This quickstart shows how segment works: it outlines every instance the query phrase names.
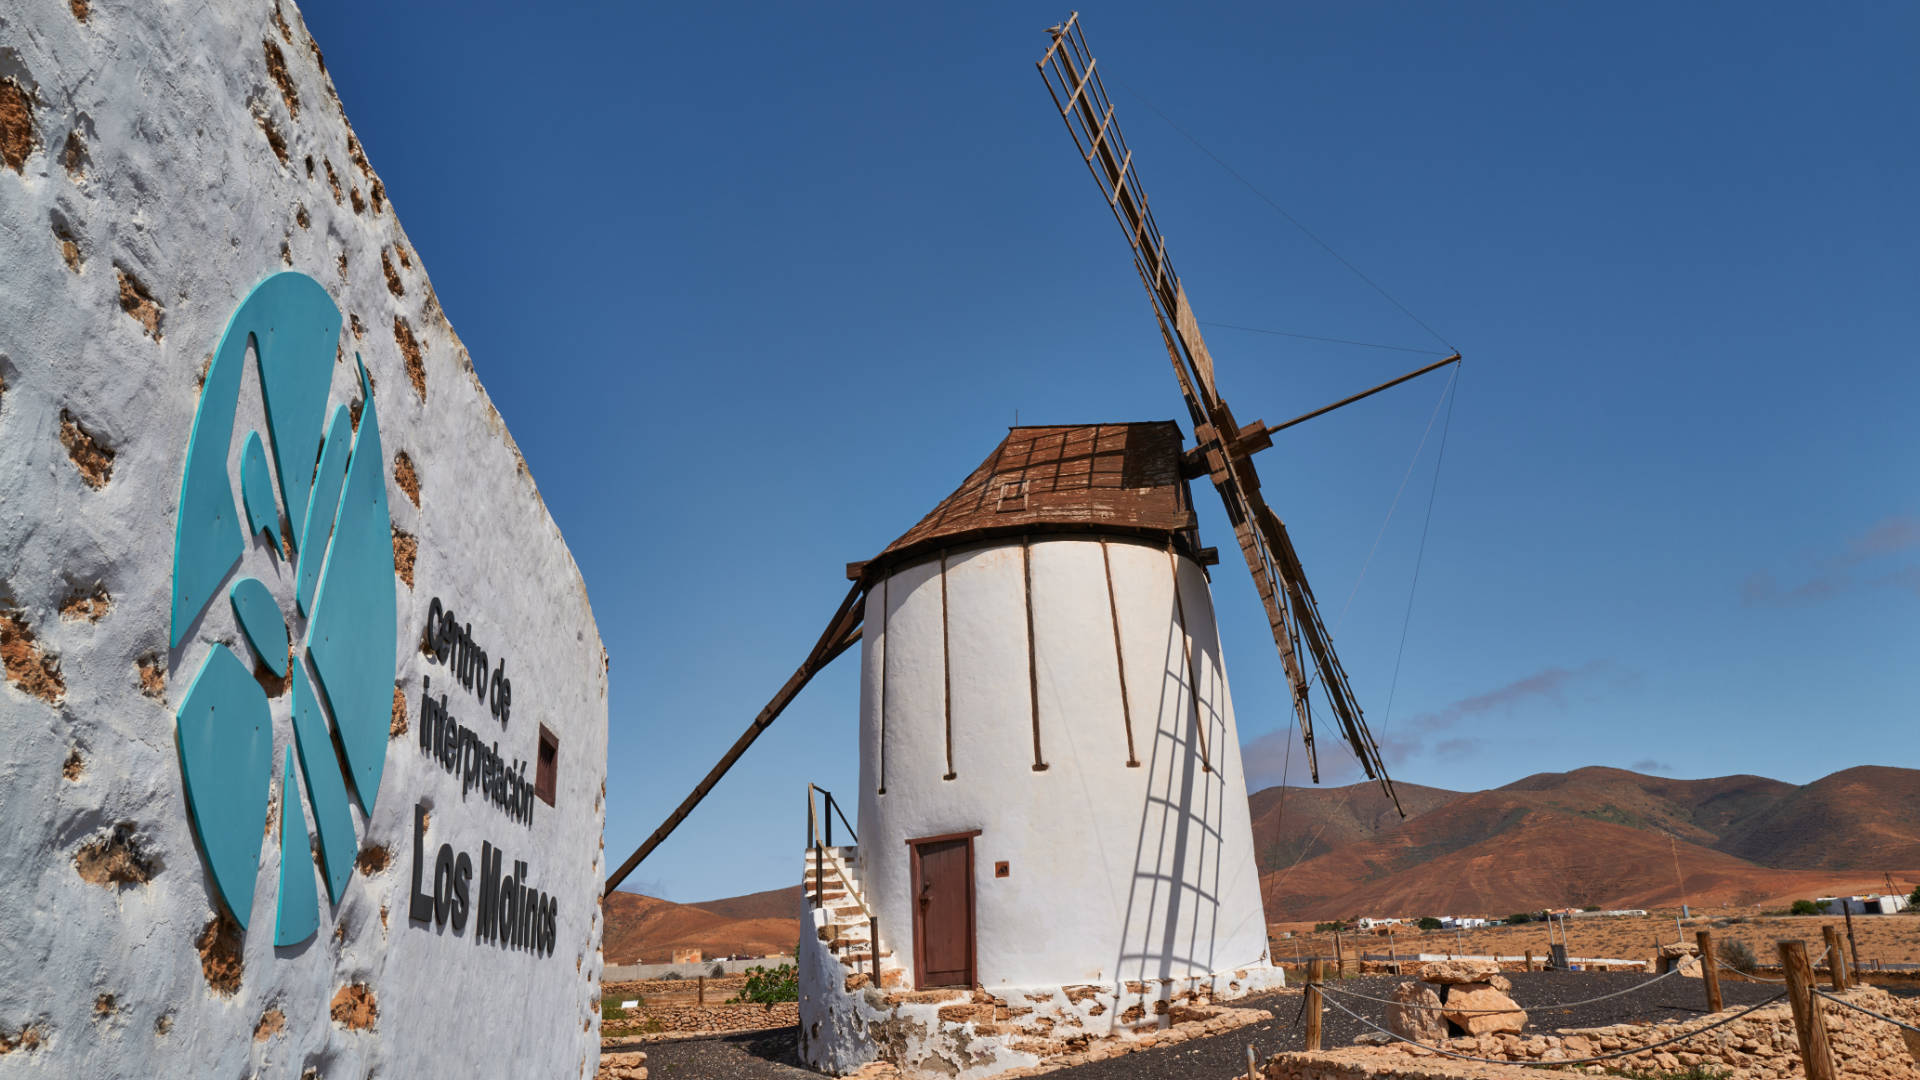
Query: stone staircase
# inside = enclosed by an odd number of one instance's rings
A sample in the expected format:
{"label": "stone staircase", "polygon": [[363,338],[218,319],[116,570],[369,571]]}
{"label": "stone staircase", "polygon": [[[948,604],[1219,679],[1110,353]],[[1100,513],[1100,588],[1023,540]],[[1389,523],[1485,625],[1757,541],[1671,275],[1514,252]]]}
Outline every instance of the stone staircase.
{"label": "stone staircase", "polygon": [[844,967],[848,991],[867,984],[886,988],[906,986],[907,972],[890,950],[872,940],[872,912],[864,898],[858,875],[858,850],[854,846],[820,847],[817,861],[815,848],[806,849],[802,891],[817,935],[832,956]]}

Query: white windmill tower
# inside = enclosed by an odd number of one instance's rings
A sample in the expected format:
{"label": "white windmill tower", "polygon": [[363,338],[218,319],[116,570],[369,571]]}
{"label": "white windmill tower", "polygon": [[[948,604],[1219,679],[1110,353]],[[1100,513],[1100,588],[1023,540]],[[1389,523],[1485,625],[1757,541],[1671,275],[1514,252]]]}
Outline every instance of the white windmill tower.
{"label": "white windmill tower", "polygon": [[1218,390],[1213,366],[1075,17],[1056,29],[1040,69],[1083,158],[1128,238],[1180,387],[1197,446],[1189,452],[1174,421],[1015,428],[950,496],[874,559],[847,567],[854,584],[811,653],[720,763],[608,882],[608,893],[680,822],[817,671],[856,643],[862,644],[858,845],[834,845],[834,821],[853,834],[839,799],[810,785],[805,915],[800,954],[802,1058],[834,1074],[881,1057],[905,1069],[967,1078],[1035,1062],[1043,1041],[1153,1030],[1182,1003],[1229,998],[1282,982],[1270,963],[1245,782],[1206,568],[1218,560],[1200,543],[1189,480],[1205,476],[1220,495],[1279,648],[1315,781],[1318,775],[1303,651],[1366,774],[1393,790],[1284,527],[1262,498],[1250,455],[1271,445],[1271,433],[1458,360],[1457,355],[1279,425],[1238,424]]}

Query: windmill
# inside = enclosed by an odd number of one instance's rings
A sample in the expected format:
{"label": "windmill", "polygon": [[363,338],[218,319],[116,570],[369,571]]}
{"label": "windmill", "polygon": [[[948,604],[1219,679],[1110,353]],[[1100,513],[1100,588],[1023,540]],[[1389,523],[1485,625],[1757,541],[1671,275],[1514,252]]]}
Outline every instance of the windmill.
{"label": "windmill", "polygon": [[[1308,665],[1365,773],[1393,795],[1387,769],[1335,651],[1285,526],[1264,500],[1251,457],[1284,429],[1458,360],[1458,354],[1281,424],[1238,424],[1220,391],[1215,370],[1075,16],[1056,29],[1040,67],[1057,109],[1129,240],[1195,435],[1191,450],[1173,421],[1014,427],[949,496],[875,557],[847,565],[851,587],[799,667],[694,791],[607,881],[609,893],[676,828],[818,671],[861,644],[859,834],[834,795],[808,785],[805,926],[800,940],[801,1057],[826,1072],[845,1073],[883,1052],[868,1034],[891,1015],[927,1041],[885,1048],[903,1069],[966,1045],[931,1071],[962,1077],[1028,1063],[1014,1044],[1039,1032],[1111,1034],[1157,1027],[1180,993],[1228,998],[1285,981],[1270,961],[1245,783],[1206,569],[1218,556],[1201,543],[1190,481],[1205,476],[1222,500],[1284,665],[1316,782]],[[865,995],[863,989],[979,988],[1026,1011],[991,1035],[959,1028],[938,1002]],[[851,843],[834,843],[835,820]]]}

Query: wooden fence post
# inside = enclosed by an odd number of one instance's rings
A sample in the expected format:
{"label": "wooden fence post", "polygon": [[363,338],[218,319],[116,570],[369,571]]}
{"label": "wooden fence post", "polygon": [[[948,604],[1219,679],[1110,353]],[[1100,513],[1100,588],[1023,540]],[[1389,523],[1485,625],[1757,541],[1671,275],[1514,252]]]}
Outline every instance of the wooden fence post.
{"label": "wooden fence post", "polygon": [[1696,932],[1696,939],[1709,1012],[1717,1013],[1723,1009],[1723,1000],[1720,986],[1718,965],[1711,931],[1704,929]]}
{"label": "wooden fence post", "polygon": [[1308,1052],[1321,1050],[1322,1026],[1322,994],[1320,986],[1324,976],[1323,960],[1316,958],[1309,962],[1308,973],[1308,984],[1306,988],[1305,1048]]}
{"label": "wooden fence post", "polygon": [[1525,950],[1525,970],[1531,973],[1534,969],[1534,955],[1532,949]]}
{"label": "wooden fence post", "polygon": [[1333,937],[1336,970],[1340,977],[1344,977],[1345,971],[1344,953],[1341,934],[1335,931]]}
{"label": "wooden fence post", "polygon": [[697,1005],[704,1006],[704,989],[706,977],[702,975],[698,977],[697,994]]}
{"label": "wooden fence post", "polygon": [[1838,1080],[1832,1057],[1822,1011],[1813,991],[1814,981],[1804,942],[1797,940],[1779,940],[1777,946],[1786,982],[1799,1046],[1807,1080]]}
{"label": "wooden fence post", "polygon": [[1847,989],[1850,981],[1845,952],[1841,944],[1838,930],[1831,924],[1825,924],[1823,928],[1823,935],[1827,948],[1827,957],[1831,987],[1836,993]]}

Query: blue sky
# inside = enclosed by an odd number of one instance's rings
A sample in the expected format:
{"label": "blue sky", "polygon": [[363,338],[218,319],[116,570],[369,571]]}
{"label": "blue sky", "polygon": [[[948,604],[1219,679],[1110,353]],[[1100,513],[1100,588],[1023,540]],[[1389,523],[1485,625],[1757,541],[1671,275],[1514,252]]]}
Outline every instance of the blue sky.
{"label": "blue sky", "polygon": [[[1283,434],[1259,460],[1268,497],[1289,524],[1361,700],[1400,779],[1466,790],[1594,763],[1689,777],[1754,772],[1800,783],[1857,763],[1920,763],[1920,455],[1916,455],[1920,145],[1913,137],[1920,10],[1910,5],[1384,4],[1206,6],[1125,3],[1082,12],[1170,251],[1204,321],[1429,349],[1437,342],[1162,119],[1157,108],[1465,352],[1435,491],[1440,424],[1414,460],[1446,381],[1433,375]],[[1032,67],[1066,5],[575,5],[313,2],[305,11],[360,138],[583,570],[611,660],[607,854],[614,865],[674,807],[798,663],[846,588],[842,565],[880,550],[956,485],[1012,423],[1175,418],[1181,405],[1126,249]],[[628,887],[686,902],[795,883],[807,780],[853,795],[857,675],[848,657],[815,682]],[[1420,364],[1420,356],[1210,326],[1222,390],[1243,419],[1281,420]],[[1213,576],[1243,742],[1255,783],[1279,781],[1287,721],[1283,676],[1245,570],[1227,562]],[[1203,533],[1232,556],[1225,518],[1203,501]],[[1407,603],[1430,490],[1436,492],[1411,617]],[[1325,749],[1328,780],[1352,776],[1345,750]]]}

